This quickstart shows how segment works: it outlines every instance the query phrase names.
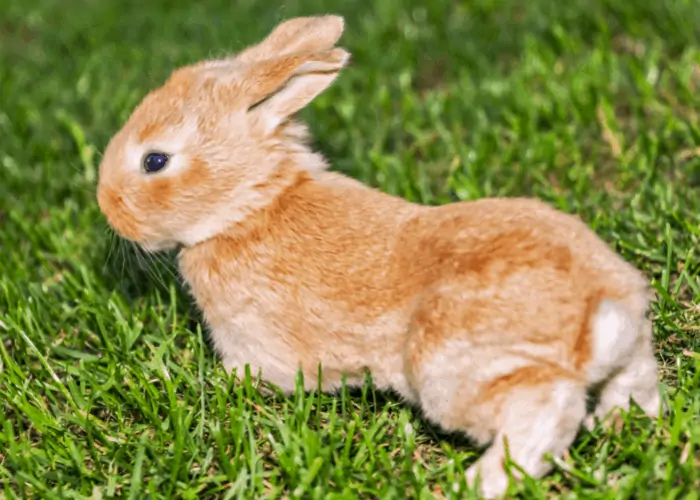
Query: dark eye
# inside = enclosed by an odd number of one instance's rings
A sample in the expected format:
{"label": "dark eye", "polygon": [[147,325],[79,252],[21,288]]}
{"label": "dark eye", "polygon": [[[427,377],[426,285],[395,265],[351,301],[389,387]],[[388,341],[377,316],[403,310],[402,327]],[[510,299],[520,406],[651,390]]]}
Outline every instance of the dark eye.
{"label": "dark eye", "polygon": [[169,156],[163,153],[154,152],[147,154],[144,158],[143,163],[143,167],[146,172],[149,173],[157,172],[163,169],[167,165],[169,158]]}

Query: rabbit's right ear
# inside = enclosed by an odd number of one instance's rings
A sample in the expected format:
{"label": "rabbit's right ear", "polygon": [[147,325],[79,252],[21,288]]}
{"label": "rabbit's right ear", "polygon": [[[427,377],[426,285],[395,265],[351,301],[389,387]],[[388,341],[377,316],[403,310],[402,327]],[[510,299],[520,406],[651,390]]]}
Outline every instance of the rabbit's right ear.
{"label": "rabbit's right ear", "polygon": [[344,30],[344,19],[337,15],[326,15],[324,16],[300,17],[290,19],[277,25],[269,35],[261,42],[256,45],[247,48],[235,56],[235,60],[246,63],[251,63],[297,52],[314,52],[328,50],[336,44]]}
{"label": "rabbit's right ear", "polygon": [[338,47],[318,52],[295,53],[251,64],[244,74],[243,99],[246,106],[262,124],[264,133],[270,133],[281,123],[304,107],[329,86],[336,78],[339,72],[348,62],[350,55],[346,50]]}

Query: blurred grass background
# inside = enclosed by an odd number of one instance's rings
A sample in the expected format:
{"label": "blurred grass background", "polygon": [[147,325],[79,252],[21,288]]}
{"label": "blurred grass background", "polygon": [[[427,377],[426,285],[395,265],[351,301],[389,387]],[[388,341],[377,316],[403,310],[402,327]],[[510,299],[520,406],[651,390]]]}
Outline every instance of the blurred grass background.
{"label": "blurred grass background", "polygon": [[279,2],[154,0],[149,2],[92,0],[0,0],[0,498],[161,498],[467,498],[462,473],[479,453],[460,437],[443,435],[390,395],[374,393],[370,388],[334,396],[298,393],[293,399],[261,398],[248,383],[233,384],[214,357],[190,300],[173,277],[172,262],[150,262],[110,236],[93,195],[102,148],[144,95],[179,65],[234,52],[264,37],[276,23],[288,17],[332,12],[346,16],[346,32],[340,43],[353,53],[352,63],[333,86],[302,113],[334,168],[390,193],[429,205],[489,196],[534,195],[563,210],[577,214],[646,275],[658,293],[653,308],[658,356],[671,415],[655,424],[632,412],[620,432],[598,430],[582,434],[553,475],[513,490],[521,498],[697,498],[700,487],[699,303],[700,177],[700,1],[598,0],[346,1],[305,0]]}

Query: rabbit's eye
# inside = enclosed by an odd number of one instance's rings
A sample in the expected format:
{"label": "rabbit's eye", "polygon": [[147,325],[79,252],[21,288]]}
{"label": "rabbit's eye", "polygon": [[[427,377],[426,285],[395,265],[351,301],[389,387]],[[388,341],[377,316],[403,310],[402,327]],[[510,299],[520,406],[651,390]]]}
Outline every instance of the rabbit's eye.
{"label": "rabbit's eye", "polygon": [[169,160],[169,156],[163,153],[154,152],[146,155],[143,160],[143,167],[146,172],[149,173],[157,172],[163,169],[167,164]]}

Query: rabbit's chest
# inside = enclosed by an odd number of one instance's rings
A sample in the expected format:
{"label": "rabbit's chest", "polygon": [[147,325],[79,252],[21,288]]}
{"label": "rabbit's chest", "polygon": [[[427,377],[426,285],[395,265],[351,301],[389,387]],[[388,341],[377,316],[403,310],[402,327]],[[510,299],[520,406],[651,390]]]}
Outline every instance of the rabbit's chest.
{"label": "rabbit's chest", "polygon": [[214,324],[210,322],[210,331],[213,342],[226,370],[230,372],[235,369],[239,377],[243,377],[246,365],[250,366],[251,376],[256,377],[260,369],[265,379],[277,385],[284,390],[292,390],[295,374],[299,366],[299,359],[301,355],[295,346],[291,345],[288,340],[271,326],[269,321],[252,308],[244,307],[235,313],[229,314],[227,318]]}
{"label": "rabbit's chest", "polygon": [[[265,379],[285,390],[292,390],[298,370],[302,369],[306,382],[314,386],[319,364],[323,365],[324,379],[340,380],[341,374],[361,380],[367,368],[381,378],[391,379],[391,374],[382,375],[383,371],[392,373],[401,356],[393,356],[401,337],[395,336],[406,329],[406,312],[402,310],[382,311],[368,311],[375,301],[367,301],[363,307],[347,304],[354,296],[324,293],[329,287],[328,280],[300,281],[302,273],[278,272],[276,266],[252,266],[248,263],[216,262],[197,267],[201,260],[189,259],[180,267],[206,320],[215,347],[226,369],[242,374],[247,364],[254,376],[260,369]],[[390,358],[375,359],[381,353],[390,353]],[[218,272],[212,272],[213,264],[218,264]]]}
{"label": "rabbit's chest", "polygon": [[293,384],[300,360],[307,356],[305,343],[295,334],[306,327],[297,311],[290,310],[288,294],[275,291],[275,287],[251,274],[243,276],[229,276],[225,281],[217,276],[191,276],[188,282],[192,293],[205,319],[214,345],[227,371],[235,369],[240,376],[245,365],[249,365],[253,376],[261,369],[266,379],[285,389],[286,385]]}

